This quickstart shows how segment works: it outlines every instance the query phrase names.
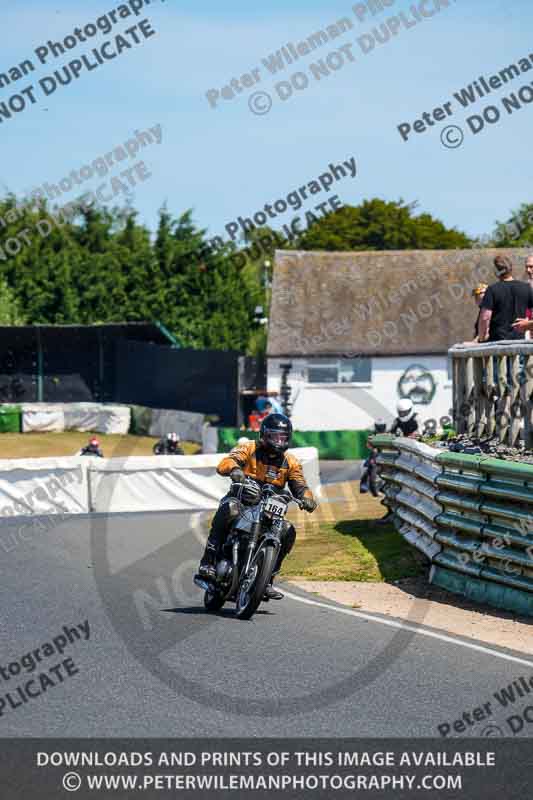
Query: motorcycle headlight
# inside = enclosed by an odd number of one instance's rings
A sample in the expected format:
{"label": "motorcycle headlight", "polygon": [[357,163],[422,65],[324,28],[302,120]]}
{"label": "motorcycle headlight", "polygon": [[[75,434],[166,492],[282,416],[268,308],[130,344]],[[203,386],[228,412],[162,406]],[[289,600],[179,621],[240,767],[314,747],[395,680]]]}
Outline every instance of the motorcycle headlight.
{"label": "motorcycle headlight", "polygon": [[248,484],[244,486],[242,494],[242,502],[246,505],[255,505],[260,502],[261,496],[261,489],[256,485]]}

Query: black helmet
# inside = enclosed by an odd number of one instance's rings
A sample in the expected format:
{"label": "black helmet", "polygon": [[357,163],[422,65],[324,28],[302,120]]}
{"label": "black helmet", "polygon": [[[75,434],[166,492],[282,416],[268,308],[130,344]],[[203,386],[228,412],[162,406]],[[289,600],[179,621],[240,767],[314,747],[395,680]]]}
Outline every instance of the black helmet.
{"label": "black helmet", "polygon": [[272,413],[263,419],[260,430],[259,442],[267,451],[278,454],[284,453],[290,447],[292,435],[292,424],[289,418],[283,414],[277,413]]}

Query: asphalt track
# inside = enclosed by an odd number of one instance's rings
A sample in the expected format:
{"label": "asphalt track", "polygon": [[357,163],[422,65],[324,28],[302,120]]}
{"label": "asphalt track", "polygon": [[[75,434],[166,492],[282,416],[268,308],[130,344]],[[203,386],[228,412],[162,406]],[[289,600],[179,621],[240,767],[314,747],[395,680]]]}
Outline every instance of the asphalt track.
{"label": "asphalt track", "polygon": [[[489,647],[472,648],[468,642],[428,631],[420,620],[407,623],[413,630],[391,627],[391,619],[360,613],[287,587],[291,593],[284,601],[265,605],[251,622],[238,622],[229,609],[216,616],[204,614],[201,593],[192,583],[193,566],[200,553],[204,519],[175,513],[99,516],[95,522],[81,516],[21,539],[9,552],[2,551],[0,666],[5,666],[60,633],[62,626],[90,621],[90,639],[69,644],[62,658],[72,657],[79,672],[16,709],[4,708],[0,721],[2,736],[305,736],[424,737],[438,735],[437,726],[492,700],[492,716],[471,726],[463,735],[492,735],[489,723],[508,735],[505,718],[519,709],[499,710],[492,694],[516,679],[533,675],[533,658]],[[0,679],[1,695],[33,676],[25,673],[7,681]],[[39,666],[41,671],[60,660],[53,656]],[[4,521],[0,534],[6,543],[7,525]],[[522,735],[531,735],[533,725],[525,725]]]}

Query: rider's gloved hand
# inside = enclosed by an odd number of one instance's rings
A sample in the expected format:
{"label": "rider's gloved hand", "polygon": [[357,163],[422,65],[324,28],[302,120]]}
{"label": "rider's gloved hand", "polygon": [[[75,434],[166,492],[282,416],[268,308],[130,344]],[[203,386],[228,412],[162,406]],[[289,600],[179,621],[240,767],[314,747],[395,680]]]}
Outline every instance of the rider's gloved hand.
{"label": "rider's gloved hand", "polygon": [[232,470],[230,474],[230,478],[232,482],[235,482],[240,483],[244,482],[245,476],[243,470],[237,467]]}
{"label": "rider's gloved hand", "polygon": [[245,505],[256,505],[260,502],[261,498],[261,488],[255,481],[248,479],[245,483],[242,493],[242,500]]}
{"label": "rider's gloved hand", "polygon": [[311,497],[306,497],[304,496],[301,500],[302,508],[309,513],[312,513],[317,507],[317,502]]}

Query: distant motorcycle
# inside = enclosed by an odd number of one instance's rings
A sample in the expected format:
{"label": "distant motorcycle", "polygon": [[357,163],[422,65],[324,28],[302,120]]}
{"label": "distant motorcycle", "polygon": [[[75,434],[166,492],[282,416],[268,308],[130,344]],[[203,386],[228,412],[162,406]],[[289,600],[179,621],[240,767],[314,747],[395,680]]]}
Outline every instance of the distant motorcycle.
{"label": "distant motorcycle", "polygon": [[[287,491],[279,492],[271,485],[265,484],[261,489],[260,501],[254,506],[243,506],[243,514],[232,524],[220,553],[216,566],[216,578],[214,582],[196,576],[193,582],[205,591],[204,604],[207,611],[219,611],[228,600],[236,602],[236,617],[242,620],[249,620],[260,605],[274,570],[281,545],[281,537],[283,522],[291,502],[296,503],[302,509],[302,504]],[[241,498],[244,487],[249,483],[259,485],[248,476],[242,484],[234,484],[237,489],[237,498]]]}

